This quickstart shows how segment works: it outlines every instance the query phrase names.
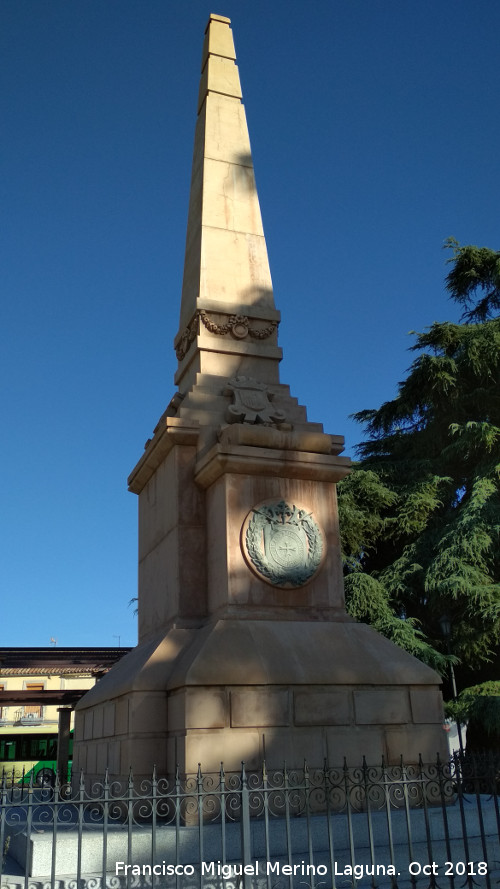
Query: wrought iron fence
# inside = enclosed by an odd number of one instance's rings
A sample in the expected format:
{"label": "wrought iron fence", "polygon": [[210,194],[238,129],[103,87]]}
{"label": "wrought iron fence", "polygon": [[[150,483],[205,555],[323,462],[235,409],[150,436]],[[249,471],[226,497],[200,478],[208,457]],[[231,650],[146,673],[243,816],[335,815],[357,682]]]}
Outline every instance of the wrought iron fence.
{"label": "wrought iron fence", "polygon": [[314,889],[345,886],[402,887],[496,887],[500,882],[500,814],[499,810],[500,760],[492,756],[454,757],[448,762],[369,766],[364,762],[360,767],[283,769],[233,773],[204,774],[170,779],[153,776],[147,781],[114,781],[107,775],[89,789],[83,775],[73,782],[46,788],[16,785],[3,775],[0,811],[1,886],[11,889],[113,889],[148,886],[177,889],[275,889],[291,889],[304,885]]}

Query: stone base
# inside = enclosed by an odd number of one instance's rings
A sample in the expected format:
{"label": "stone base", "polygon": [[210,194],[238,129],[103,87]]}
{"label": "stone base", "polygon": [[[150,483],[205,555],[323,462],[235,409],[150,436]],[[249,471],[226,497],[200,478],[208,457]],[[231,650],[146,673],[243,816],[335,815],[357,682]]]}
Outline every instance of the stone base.
{"label": "stone base", "polygon": [[149,777],[154,763],[161,774],[173,773],[177,762],[183,774],[196,772],[200,762],[204,772],[218,770],[222,761],[226,771],[239,771],[243,759],[249,769],[258,768],[264,756],[269,767],[298,766],[306,759],[311,765],[342,764],[345,755],[349,764],[359,765],[364,755],[370,764],[379,764],[383,755],[388,763],[397,762],[402,754],[406,761],[434,761],[437,753],[447,756],[439,675],[367,626],[348,619],[336,621],[217,620],[199,628],[172,628],[167,634],[140,645],[120,661],[78,704],[76,713],[74,766],[90,776],[100,777],[108,766],[112,777],[126,777],[131,766],[136,777]]}

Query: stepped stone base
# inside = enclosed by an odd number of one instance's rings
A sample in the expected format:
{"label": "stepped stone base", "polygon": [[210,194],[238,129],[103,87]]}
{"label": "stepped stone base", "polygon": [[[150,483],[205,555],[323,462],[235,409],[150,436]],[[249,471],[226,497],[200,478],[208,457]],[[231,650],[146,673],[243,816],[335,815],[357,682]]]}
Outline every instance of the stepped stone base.
{"label": "stepped stone base", "polygon": [[383,755],[389,763],[397,762],[403,752],[405,761],[434,761],[437,753],[447,757],[446,737],[442,727],[442,706],[436,673],[368,627],[348,619],[333,621],[217,620],[197,628],[176,628],[135,648],[81,700],[77,713],[75,766],[89,777],[101,777],[107,766],[115,777],[126,775],[131,766],[136,777],[150,777],[154,763],[161,774],[173,773],[177,763],[183,773],[195,773],[200,762],[204,772],[218,771],[222,760],[227,771],[239,771],[243,759],[249,769],[258,768],[264,756],[269,766],[302,765],[304,758],[312,765],[321,765],[326,758],[332,766],[342,764],[344,756],[354,765],[365,755],[369,763],[379,763]]}

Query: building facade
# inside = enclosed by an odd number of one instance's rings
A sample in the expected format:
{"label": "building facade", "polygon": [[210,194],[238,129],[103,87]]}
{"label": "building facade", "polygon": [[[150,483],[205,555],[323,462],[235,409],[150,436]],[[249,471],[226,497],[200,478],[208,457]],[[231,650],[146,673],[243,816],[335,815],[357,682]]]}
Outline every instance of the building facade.
{"label": "building facade", "polygon": [[57,760],[59,731],[62,721],[68,733],[73,729],[74,705],[130,648],[60,648],[54,646],[49,648],[0,648],[0,771],[20,779],[24,772],[28,779],[33,769],[35,780],[40,774],[48,780],[53,777]]}

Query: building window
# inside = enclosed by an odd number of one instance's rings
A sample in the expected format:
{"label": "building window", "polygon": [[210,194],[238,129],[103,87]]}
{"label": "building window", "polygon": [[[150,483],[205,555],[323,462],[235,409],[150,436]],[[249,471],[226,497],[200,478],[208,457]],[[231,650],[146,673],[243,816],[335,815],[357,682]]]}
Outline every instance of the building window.
{"label": "building window", "polygon": [[[26,704],[23,709],[23,718],[31,720],[40,720],[42,717],[42,705],[38,704]],[[25,687],[27,691],[38,692],[43,691],[44,687],[43,683],[26,683]]]}

